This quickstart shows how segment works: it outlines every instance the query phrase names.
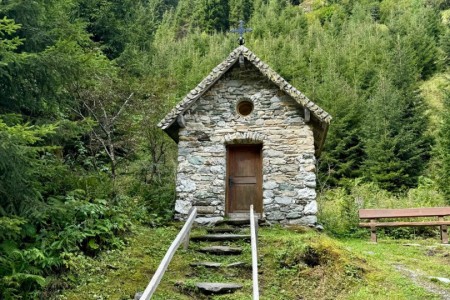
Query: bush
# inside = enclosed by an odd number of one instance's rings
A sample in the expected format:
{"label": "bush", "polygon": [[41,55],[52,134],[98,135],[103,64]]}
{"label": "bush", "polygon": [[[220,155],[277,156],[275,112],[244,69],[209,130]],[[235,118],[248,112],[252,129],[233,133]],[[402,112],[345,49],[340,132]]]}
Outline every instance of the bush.
{"label": "bush", "polygon": [[[396,195],[379,188],[375,183],[362,183],[358,180],[354,180],[352,185],[347,189],[341,188],[330,189],[323,192],[318,198],[319,210],[318,216],[319,222],[323,224],[326,230],[332,234],[338,236],[358,236],[367,234],[367,230],[358,227],[359,219],[358,210],[364,208],[402,208],[425,207],[437,207],[446,205],[444,196],[436,187],[435,183],[428,179],[421,178],[419,186],[414,189],[410,189],[406,194],[400,195]],[[418,228],[407,227],[405,228],[395,228],[383,229],[386,233],[393,237],[409,237],[416,234],[433,234],[433,227],[424,227]]]}
{"label": "bush", "polygon": [[123,203],[119,202],[114,204],[102,199],[89,199],[84,190],[75,190],[64,196],[51,197],[27,219],[16,217],[0,217],[0,293],[7,299],[24,297],[28,299],[38,297],[40,292],[48,283],[47,276],[67,270],[71,262],[65,260],[75,255],[87,255],[94,256],[104,249],[123,247],[123,236],[130,228],[131,224],[128,217],[123,212]]}

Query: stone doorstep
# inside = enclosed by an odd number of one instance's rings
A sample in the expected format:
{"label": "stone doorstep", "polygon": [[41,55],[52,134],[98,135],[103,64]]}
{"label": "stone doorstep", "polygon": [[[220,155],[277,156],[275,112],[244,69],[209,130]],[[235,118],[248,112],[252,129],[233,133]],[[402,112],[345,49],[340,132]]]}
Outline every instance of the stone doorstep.
{"label": "stone doorstep", "polygon": [[[234,218],[230,219],[224,219],[215,223],[216,226],[226,225],[235,226],[249,226],[250,224],[250,219],[248,218]],[[258,224],[263,224],[267,221],[264,219],[259,218],[258,220]]]}

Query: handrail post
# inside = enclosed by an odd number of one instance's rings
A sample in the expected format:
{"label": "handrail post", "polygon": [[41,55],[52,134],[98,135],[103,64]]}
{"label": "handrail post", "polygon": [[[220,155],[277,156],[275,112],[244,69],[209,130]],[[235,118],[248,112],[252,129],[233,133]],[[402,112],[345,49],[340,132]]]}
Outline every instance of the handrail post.
{"label": "handrail post", "polygon": [[254,209],[252,204],[250,207],[250,218],[251,238],[252,260],[252,269],[253,291],[253,300],[259,300],[259,295],[258,274],[257,250],[257,234],[255,222],[257,225],[257,220],[254,214]]}
{"label": "handrail post", "polygon": [[[183,249],[186,250],[188,249],[190,240],[190,236],[191,228],[193,226],[190,226],[183,241]],[[193,211],[195,207],[193,206],[189,209],[188,216],[190,216],[190,215]]]}
{"label": "handrail post", "polygon": [[176,251],[185,238],[187,233],[189,233],[191,227],[197,215],[197,208],[194,208],[188,218],[186,222],[172,243],[161,262],[148,285],[139,300],[149,300],[152,296],[160,282],[166,270]]}

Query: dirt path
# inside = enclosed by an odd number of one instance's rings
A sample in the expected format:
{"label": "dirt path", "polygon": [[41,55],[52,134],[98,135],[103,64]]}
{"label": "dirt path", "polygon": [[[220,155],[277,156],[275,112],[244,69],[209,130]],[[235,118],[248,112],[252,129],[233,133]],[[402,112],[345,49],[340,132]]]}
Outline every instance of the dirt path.
{"label": "dirt path", "polygon": [[403,265],[399,264],[395,264],[394,267],[400,272],[404,275],[410,278],[414,283],[428,291],[434,294],[439,295],[445,300],[450,300],[450,289],[445,289],[435,284],[426,276],[417,271],[412,270],[407,268]]}

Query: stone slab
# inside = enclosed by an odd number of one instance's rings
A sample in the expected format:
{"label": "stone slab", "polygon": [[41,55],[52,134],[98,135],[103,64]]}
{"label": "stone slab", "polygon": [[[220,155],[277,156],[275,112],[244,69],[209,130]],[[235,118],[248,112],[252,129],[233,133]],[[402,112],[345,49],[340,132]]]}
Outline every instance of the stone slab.
{"label": "stone slab", "polygon": [[242,253],[242,249],[240,248],[231,247],[225,246],[210,246],[212,247],[208,247],[200,248],[198,251],[203,253],[219,255],[238,255]]}
{"label": "stone slab", "polygon": [[198,236],[192,236],[191,239],[193,241],[225,241],[246,240],[250,240],[250,235],[234,234],[206,234],[208,235]]}
{"label": "stone slab", "polygon": [[241,230],[237,228],[224,228],[216,227],[214,228],[208,228],[207,231],[209,233],[215,234],[218,233],[235,233]]}
{"label": "stone slab", "polygon": [[226,266],[228,268],[247,268],[251,269],[252,267],[251,265],[244,262],[238,261],[240,262],[237,262],[231,263]]}
{"label": "stone slab", "polygon": [[235,283],[218,283],[216,282],[212,283],[206,282],[202,282],[200,283],[196,283],[195,285],[199,290],[201,292],[208,295],[213,294],[223,294],[232,293],[242,288],[243,286],[239,284]]}
{"label": "stone slab", "polygon": [[220,268],[222,265],[222,263],[214,262],[194,262],[189,264],[191,265],[189,266],[193,267],[197,267],[214,268]]}

